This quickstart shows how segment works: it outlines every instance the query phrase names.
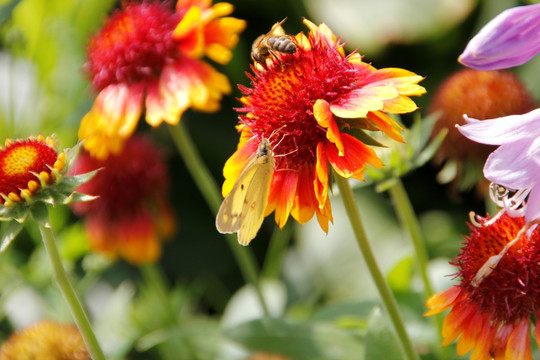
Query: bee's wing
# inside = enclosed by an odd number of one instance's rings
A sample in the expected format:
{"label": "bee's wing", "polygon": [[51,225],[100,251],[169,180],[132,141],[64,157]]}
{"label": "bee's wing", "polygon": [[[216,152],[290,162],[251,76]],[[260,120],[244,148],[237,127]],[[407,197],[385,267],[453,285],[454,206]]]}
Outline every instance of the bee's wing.
{"label": "bee's wing", "polygon": [[[257,168],[251,182],[248,187],[245,199],[244,207],[242,213],[242,218],[240,222],[240,228],[238,231],[238,240],[241,245],[248,245],[257,234],[264,220],[264,214],[268,200],[269,191],[274,172],[272,159],[257,159],[264,161]],[[272,157],[270,155],[265,157]]]}

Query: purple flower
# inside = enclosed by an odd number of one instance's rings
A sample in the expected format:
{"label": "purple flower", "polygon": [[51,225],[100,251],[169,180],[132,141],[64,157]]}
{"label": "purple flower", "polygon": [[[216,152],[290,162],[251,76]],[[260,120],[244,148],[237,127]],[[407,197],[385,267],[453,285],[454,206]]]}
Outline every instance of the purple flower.
{"label": "purple flower", "polygon": [[483,27],[475,37],[470,41],[458,60],[464,65],[479,70],[496,70],[521,65],[528,61],[540,51],[540,4],[529,5],[511,8],[502,12]]}
{"label": "purple flower", "polygon": [[[499,148],[489,155],[484,168],[484,176],[493,183],[503,186],[510,191],[509,195],[503,202],[506,209],[524,211],[527,223],[540,219],[540,108],[522,115],[514,115],[488,120],[478,120],[466,117],[467,124],[457,127],[459,131],[468,138],[476,142],[493,145],[499,145]],[[528,195],[526,207],[522,205]],[[518,211],[518,216],[523,214]]]}

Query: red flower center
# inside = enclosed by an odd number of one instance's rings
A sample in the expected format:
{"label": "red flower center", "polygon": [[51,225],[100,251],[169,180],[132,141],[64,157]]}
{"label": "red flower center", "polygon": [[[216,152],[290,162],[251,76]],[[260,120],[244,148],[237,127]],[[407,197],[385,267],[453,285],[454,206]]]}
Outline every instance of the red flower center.
{"label": "red flower center", "polygon": [[[272,136],[271,141],[276,157],[276,168],[289,169],[297,169],[307,162],[312,163],[315,155],[317,144],[326,138],[326,130],[318,124],[313,114],[313,106],[317,99],[323,99],[331,103],[343,96],[358,84],[358,79],[362,76],[359,69],[350,64],[344,56],[339,53],[337,45],[310,34],[311,49],[298,48],[295,54],[279,54],[281,61],[275,60],[268,70],[260,71],[255,69],[255,75],[250,77],[252,84],[251,88],[239,86],[245,96],[242,100],[245,106],[235,110],[249,114],[240,116],[241,121],[248,126],[255,135],[267,137]],[[279,154],[287,154],[287,157],[279,158]]]}
{"label": "red flower center", "polygon": [[[11,193],[20,194],[20,190],[27,189],[29,181],[34,181],[39,182],[39,178],[35,175],[44,172],[51,174],[51,170],[59,156],[55,149],[45,143],[38,140],[27,140],[25,141],[18,141],[12,144],[6,146],[4,150],[0,151],[0,194],[7,196]],[[0,204],[3,204],[5,200],[0,197]]]}
{"label": "red flower center", "polygon": [[149,2],[128,4],[125,8],[114,13],[100,32],[91,40],[88,50],[88,61],[87,65],[94,88],[98,91],[113,83],[137,83],[146,79],[158,77],[165,64],[172,59],[178,57],[178,47],[173,39],[172,34],[180,19],[180,15],[169,9],[167,3],[163,4]]}
{"label": "red flower center", "polygon": [[463,280],[461,284],[468,292],[471,301],[477,304],[480,309],[486,313],[492,314],[493,319],[499,321],[513,322],[536,313],[540,307],[540,264],[538,260],[540,256],[540,235],[539,230],[535,230],[529,239],[525,236],[512,246],[489,275],[476,288],[470,283],[478,271],[490,257],[498,254],[508,242],[514,239],[525,223],[523,218],[514,218],[504,215],[501,219],[489,226],[478,228],[473,227],[469,238],[454,264],[462,268],[460,274]]}
{"label": "red flower center", "polygon": [[129,217],[132,212],[138,212],[140,208],[146,206],[148,201],[153,201],[164,194],[168,181],[168,173],[160,151],[144,138],[140,137],[131,137],[119,155],[112,155],[103,161],[93,158],[87,153],[81,153],[76,161],[70,169],[70,173],[78,174],[102,168],[91,180],[79,187],[78,192],[99,196],[99,198],[91,202],[81,202],[72,204],[78,213],[99,212],[108,220]]}

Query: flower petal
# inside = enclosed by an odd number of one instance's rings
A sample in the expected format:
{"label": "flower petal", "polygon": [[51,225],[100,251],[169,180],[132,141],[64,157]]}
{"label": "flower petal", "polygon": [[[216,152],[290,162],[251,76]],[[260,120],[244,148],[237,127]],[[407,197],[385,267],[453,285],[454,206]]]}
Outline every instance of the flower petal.
{"label": "flower petal", "polygon": [[502,12],[481,29],[477,35],[469,42],[464,52],[460,55],[459,60],[463,65],[479,70],[494,70],[507,68],[523,64],[536,55],[540,50],[540,4],[515,7]]}
{"label": "flower petal", "polygon": [[515,326],[508,340],[508,342],[505,355],[505,359],[520,360],[532,360],[531,348],[529,335],[529,331],[530,325],[528,319],[522,319],[517,326]]}
{"label": "flower petal", "polygon": [[535,185],[530,192],[528,198],[525,211],[525,219],[528,224],[536,220],[540,219],[540,186]]}
{"label": "flower petal", "polygon": [[518,142],[511,144],[506,144],[501,146],[491,154],[489,156],[484,167],[484,175],[488,180],[512,189],[521,189],[529,187],[538,181],[540,174],[540,167],[532,157],[540,152],[540,142],[536,141],[532,144],[525,142]]}
{"label": "flower petal", "polygon": [[223,197],[227,196],[232,189],[236,181],[247,164],[252,157],[256,154],[258,144],[254,141],[250,142],[247,142],[245,146],[237,149],[226,162],[223,169],[223,175],[225,180],[222,186],[222,193]]}
{"label": "flower petal", "polygon": [[325,145],[326,156],[336,172],[341,176],[346,177],[354,176],[362,173],[367,163],[375,167],[382,167],[383,164],[376,154],[375,151],[352,136],[342,132],[342,138],[344,146],[344,156],[339,156],[337,149],[332,143],[327,142]]}
{"label": "flower petal", "polygon": [[328,170],[328,161],[323,142],[317,143],[317,152],[315,168],[315,178],[313,181],[313,185],[316,197],[318,201],[318,206],[320,209],[322,205],[326,203],[328,196],[328,179],[329,175]]}
{"label": "flower petal", "polygon": [[375,111],[367,113],[367,118],[378,128],[388,136],[394,140],[400,142],[404,143],[405,141],[401,135],[398,130],[402,130],[402,127],[397,123],[390,117],[381,111]]}
{"label": "flower petal", "polygon": [[399,95],[395,88],[388,86],[372,86],[370,87],[365,87],[349,92],[346,97],[335,103],[330,105],[330,109],[336,116],[344,118],[360,118],[365,117],[369,111],[383,110],[385,104],[384,101],[395,98]]}
{"label": "flower petal", "polygon": [[[279,172],[277,178],[280,179],[278,187],[276,183],[273,183],[273,191],[279,189],[279,196],[275,211],[275,220],[277,225],[282,229],[286,223],[291,212],[293,205],[298,182],[298,173],[295,171],[283,171]],[[274,173],[274,177],[276,178],[276,173]]]}
{"label": "flower petal", "polygon": [[430,310],[424,313],[423,316],[430,316],[441,312],[447,309],[453,305],[455,301],[461,293],[461,287],[456,285],[440,293],[433,294],[426,302],[425,306],[426,305]]}
{"label": "flower petal", "polygon": [[291,214],[295,220],[302,224],[304,224],[312,218],[318,205],[314,190],[313,182],[314,172],[311,166],[305,165],[298,170],[298,183]]}
{"label": "flower petal", "polygon": [[477,120],[464,115],[467,124],[457,127],[462,134],[473,141],[484,144],[495,145],[499,145],[530,138],[537,138],[540,134],[540,128],[537,123],[540,123],[540,108],[521,115],[514,115],[486,120]]}
{"label": "flower petal", "polygon": [[315,118],[321,126],[327,129],[326,134],[327,139],[331,142],[335,144],[339,152],[339,156],[343,156],[343,146],[339,129],[332,113],[330,110],[330,106],[328,102],[322,99],[317,99],[313,107],[314,116]]}

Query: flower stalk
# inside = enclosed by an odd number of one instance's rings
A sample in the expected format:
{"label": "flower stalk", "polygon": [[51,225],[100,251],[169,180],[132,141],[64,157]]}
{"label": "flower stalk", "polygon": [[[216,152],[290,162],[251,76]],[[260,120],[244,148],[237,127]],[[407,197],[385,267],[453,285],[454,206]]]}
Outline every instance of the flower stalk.
{"label": "flower stalk", "polygon": [[427,271],[428,257],[422,232],[411,203],[403,184],[400,179],[396,179],[395,184],[388,190],[398,217],[402,225],[406,228],[410,235],[415,251],[418,267],[424,286],[425,293],[429,298],[433,293],[433,288],[430,282]]}
{"label": "flower stalk", "polygon": [[89,320],[77,295],[71,283],[68,278],[61,260],[56,244],[55,235],[48,222],[45,224],[39,221],[38,222],[39,229],[48,255],[51,263],[56,281],[69,307],[76,324],[81,334],[91,356],[92,360],[106,360],[90,324]]}
{"label": "flower stalk", "polygon": [[[184,125],[181,121],[177,126],[168,126],[174,142],[187,168],[214,215],[217,213],[222,200],[217,185],[209,171],[205,166],[191,139],[186,130]],[[259,299],[260,303],[265,315],[269,317],[269,312],[259,282],[258,272],[256,262],[252,252],[249,248],[238,246],[236,236],[232,234],[225,234],[228,243],[245,280],[253,286]]]}
{"label": "flower stalk", "polygon": [[335,179],[344,203],[356,240],[372,278],[376,286],[384,306],[393,326],[397,336],[405,359],[410,360],[419,360],[419,359],[407,334],[404,323],[397,306],[397,303],[376,261],[372,250],[367,238],[356,204],[351,187],[347,179],[336,174]]}

